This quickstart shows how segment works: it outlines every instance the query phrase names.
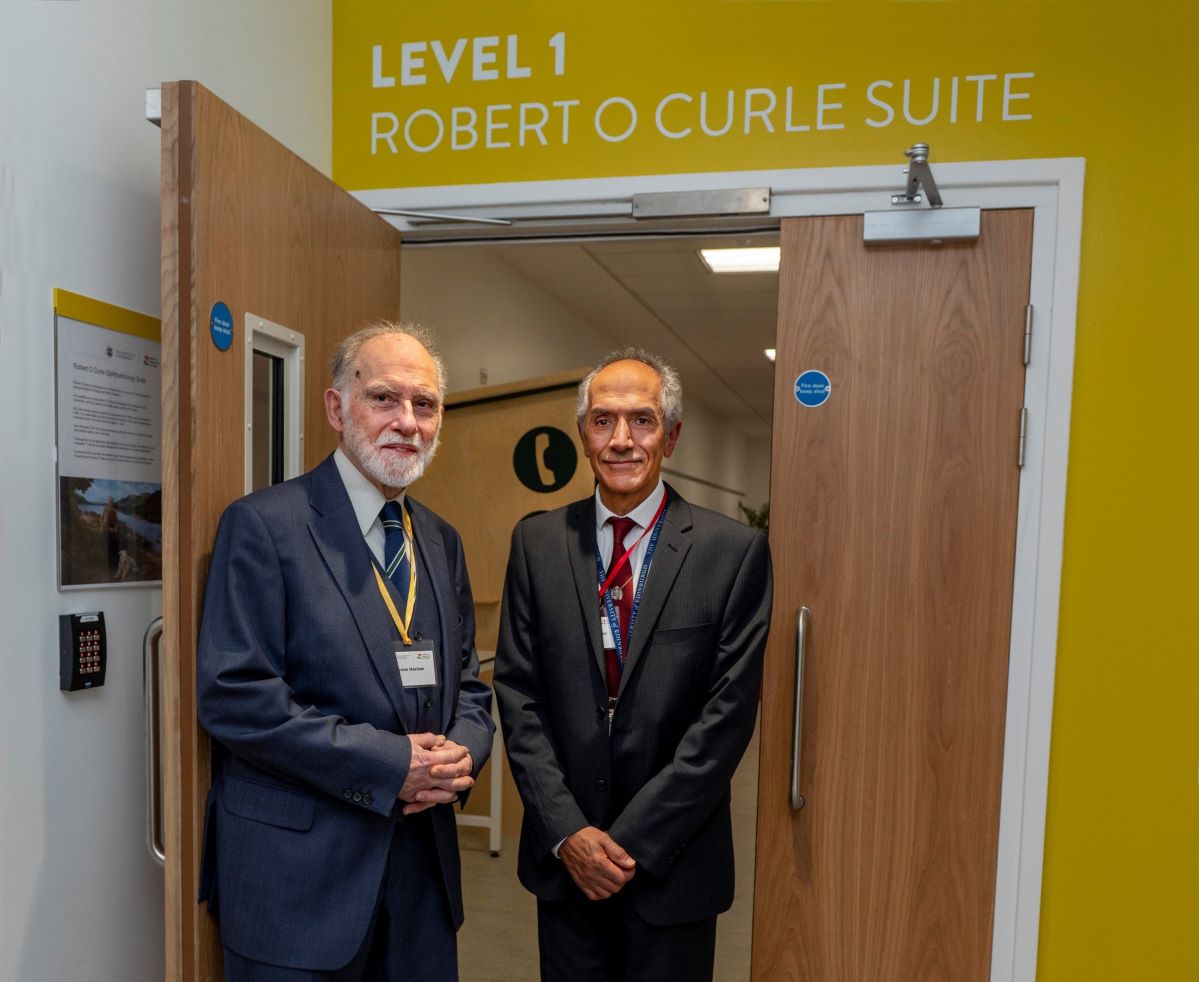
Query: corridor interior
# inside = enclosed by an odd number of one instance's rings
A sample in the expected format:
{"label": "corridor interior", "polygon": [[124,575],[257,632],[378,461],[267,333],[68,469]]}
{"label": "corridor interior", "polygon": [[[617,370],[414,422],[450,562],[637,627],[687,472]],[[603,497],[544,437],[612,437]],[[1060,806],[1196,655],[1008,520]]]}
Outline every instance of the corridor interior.
{"label": "corridor interior", "polygon": [[[769,498],[770,437],[774,387],[773,366],[766,353],[774,346],[778,281],[776,270],[715,274],[700,256],[700,250],[777,246],[777,231],[757,234],[607,238],[582,241],[454,245],[404,245],[402,277],[403,317],[434,328],[449,370],[451,393],[519,382],[587,366],[610,349],[632,344],[660,353],[679,369],[684,389],[684,425],[677,452],[665,462],[664,477],[692,502],[746,520],[740,505],[757,512]],[[505,982],[537,978],[536,907],[515,876],[521,804],[505,769],[500,855],[490,855],[487,829],[460,827],[466,918],[459,940],[462,982]],[[741,982],[749,978],[757,782],[757,732],[734,778],[732,800],[736,861],[736,897],[733,908],[719,919],[715,978],[721,982]],[[486,769],[468,810],[484,812],[493,764]],[[479,645],[486,675],[492,654],[481,636]]]}

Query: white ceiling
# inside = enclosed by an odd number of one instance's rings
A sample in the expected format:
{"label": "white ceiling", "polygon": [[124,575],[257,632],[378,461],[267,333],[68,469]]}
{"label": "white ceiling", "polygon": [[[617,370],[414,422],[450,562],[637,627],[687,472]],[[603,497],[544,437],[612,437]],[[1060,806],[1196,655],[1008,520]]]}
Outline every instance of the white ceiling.
{"label": "white ceiling", "polygon": [[774,345],[777,310],[777,273],[712,274],[700,260],[697,249],[708,246],[777,245],[777,232],[750,235],[612,239],[562,243],[508,244],[485,249],[613,339],[614,345],[635,344],[655,351],[672,362],[681,374],[687,399],[703,403],[732,425],[754,435],[769,433],[773,399],[774,367],[763,355],[763,349]]}

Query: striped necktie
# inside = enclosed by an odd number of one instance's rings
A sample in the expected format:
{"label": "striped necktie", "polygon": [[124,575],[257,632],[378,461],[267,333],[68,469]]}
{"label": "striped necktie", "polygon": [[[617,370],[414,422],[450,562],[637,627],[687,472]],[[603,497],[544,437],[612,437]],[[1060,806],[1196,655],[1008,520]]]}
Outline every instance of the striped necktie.
{"label": "striped necktie", "polygon": [[385,535],[384,558],[385,572],[395,586],[401,598],[407,602],[411,581],[411,545],[405,532],[404,526],[402,506],[398,501],[388,501],[382,508],[380,516]]}

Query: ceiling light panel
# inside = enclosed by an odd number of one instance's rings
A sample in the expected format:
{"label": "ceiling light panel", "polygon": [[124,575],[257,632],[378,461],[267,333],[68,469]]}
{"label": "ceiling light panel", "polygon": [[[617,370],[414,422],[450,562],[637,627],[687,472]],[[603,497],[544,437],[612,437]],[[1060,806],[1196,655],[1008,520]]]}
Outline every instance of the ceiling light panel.
{"label": "ceiling light panel", "polygon": [[699,250],[700,258],[712,273],[735,273],[778,272],[780,257],[780,246],[768,247],[738,248],[704,249]]}

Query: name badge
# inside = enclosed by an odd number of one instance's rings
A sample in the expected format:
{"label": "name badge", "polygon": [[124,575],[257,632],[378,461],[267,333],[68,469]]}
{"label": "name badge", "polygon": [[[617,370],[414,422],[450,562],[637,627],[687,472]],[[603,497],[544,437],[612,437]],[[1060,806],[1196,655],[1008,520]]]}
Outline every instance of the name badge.
{"label": "name badge", "polygon": [[601,621],[602,645],[604,649],[615,649],[616,646],[609,619],[605,613],[601,613],[600,619]]}
{"label": "name badge", "polygon": [[423,642],[418,645],[396,645],[395,655],[403,687],[407,689],[431,687],[437,684],[435,651],[430,642]]}

